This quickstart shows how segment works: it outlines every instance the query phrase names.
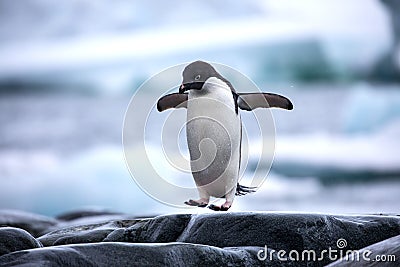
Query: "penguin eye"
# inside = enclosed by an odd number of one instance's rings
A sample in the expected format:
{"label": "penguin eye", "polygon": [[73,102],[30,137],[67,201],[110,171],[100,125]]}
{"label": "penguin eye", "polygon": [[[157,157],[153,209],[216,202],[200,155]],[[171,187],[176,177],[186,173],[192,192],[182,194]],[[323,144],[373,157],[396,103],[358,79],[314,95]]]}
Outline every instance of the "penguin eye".
{"label": "penguin eye", "polygon": [[199,75],[198,74],[195,78],[195,80],[199,80],[201,76]]}

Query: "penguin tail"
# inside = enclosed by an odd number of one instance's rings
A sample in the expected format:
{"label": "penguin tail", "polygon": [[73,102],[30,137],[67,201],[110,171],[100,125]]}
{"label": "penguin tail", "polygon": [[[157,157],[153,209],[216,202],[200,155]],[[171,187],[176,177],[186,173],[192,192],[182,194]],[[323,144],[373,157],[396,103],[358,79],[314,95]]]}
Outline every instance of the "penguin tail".
{"label": "penguin tail", "polygon": [[240,185],[238,182],[235,195],[238,196],[247,195],[245,194],[252,193],[256,192],[256,187],[251,187]]}

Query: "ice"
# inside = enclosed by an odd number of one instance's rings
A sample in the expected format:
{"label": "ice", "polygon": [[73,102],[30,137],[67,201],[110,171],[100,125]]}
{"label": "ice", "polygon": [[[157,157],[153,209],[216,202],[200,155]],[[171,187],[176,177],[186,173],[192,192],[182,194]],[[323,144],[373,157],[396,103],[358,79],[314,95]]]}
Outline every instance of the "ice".
{"label": "ice", "polygon": [[[360,69],[368,69],[390,45],[391,39],[389,27],[383,8],[375,1],[355,1],[350,4],[342,0],[325,2],[311,1],[306,5],[289,3],[284,1],[277,4],[272,1],[250,1],[239,4],[221,2],[202,4],[190,2],[183,4],[179,2],[158,3],[154,6],[150,3],[117,3],[105,2],[101,4],[91,2],[54,4],[49,1],[38,2],[30,0],[33,9],[17,3],[4,5],[0,22],[0,80],[45,84],[70,84],[93,88],[97,91],[116,93],[132,91],[132,84],[143,80],[164,68],[184,62],[192,61],[201,58],[230,65],[248,73],[256,71],[263,73],[263,67],[270,62],[279,47],[291,46],[300,48],[300,52],[287,53],[282,49],[277,60],[276,66],[281,62],[290,62],[279,69],[278,77],[292,77],[291,72],[301,70],[302,66],[296,65],[302,57],[312,63],[323,61],[326,65],[313,66],[313,69],[333,70],[339,76],[350,76]],[[80,10],[80,19],[76,19],[74,10]],[[320,52],[312,54],[307,51],[315,51],[315,46]],[[222,15],[220,9],[231,10]],[[157,13],[157,20],[151,19]],[[263,79],[274,77],[275,73]],[[363,12],[358,11],[362,4]],[[311,60],[313,56],[317,57],[316,61]]]}
{"label": "ice", "polygon": [[[105,146],[90,149],[68,157],[63,157],[56,154],[46,153],[40,151],[16,153],[3,152],[3,156],[8,158],[10,173],[2,179],[0,190],[0,208],[30,210],[44,214],[53,215],[79,207],[92,206],[99,206],[118,211],[128,211],[134,214],[153,214],[159,212],[166,212],[172,209],[147,196],[133,181],[128,172],[125,165],[122,152],[120,146]],[[17,168],[15,164],[24,165],[24,168]],[[3,162],[2,166],[8,164]]]}
{"label": "ice", "polygon": [[400,94],[397,88],[377,90],[365,85],[360,85],[352,90],[348,98],[346,105],[346,111],[343,124],[343,128],[346,133],[358,133],[375,131],[379,131],[390,122],[400,118]]}
{"label": "ice", "polygon": [[307,164],[307,165],[340,168],[356,170],[400,171],[400,159],[399,155],[400,147],[400,142],[398,138],[400,131],[400,119],[387,126],[379,132],[368,135],[354,136],[332,135],[324,133],[317,133],[306,135],[280,136],[276,138],[276,148],[275,161],[281,163],[285,162]]}

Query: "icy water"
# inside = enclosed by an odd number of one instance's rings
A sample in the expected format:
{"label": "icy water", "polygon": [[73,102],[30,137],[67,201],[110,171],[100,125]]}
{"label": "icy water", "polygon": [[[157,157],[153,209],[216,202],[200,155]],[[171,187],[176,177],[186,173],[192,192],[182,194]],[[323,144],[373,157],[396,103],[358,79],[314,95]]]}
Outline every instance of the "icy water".
{"label": "icy water", "polygon": [[[364,85],[330,87],[320,90],[314,86],[310,88],[277,87],[275,91],[292,98],[295,108],[292,112],[273,110],[276,126],[276,145],[275,160],[267,180],[256,194],[237,198],[231,210],[273,210],[344,213],[398,213],[400,198],[400,88],[372,88]],[[162,204],[154,200],[141,191],[131,178],[125,165],[122,146],[122,127],[124,115],[130,96],[99,96],[68,94],[2,94],[0,100],[0,209],[20,209],[50,215],[82,207],[101,207],[136,214],[148,214],[183,211]],[[262,141],[251,135],[252,123],[249,114],[242,113],[242,117],[249,130],[250,146],[255,147]],[[184,173],[173,178],[192,184],[191,176]],[[162,158],[162,149],[153,143],[152,151]],[[252,154],[250,150],[249,163],[244,175],[252,172]],[[157,97],[150,94],[142,101],[156,101]],[[138,116],[143,116],[141,106],[137,106]],[[150,123],[161,123],[156,119]],[[196,209],[184,211],[200,212]]]}

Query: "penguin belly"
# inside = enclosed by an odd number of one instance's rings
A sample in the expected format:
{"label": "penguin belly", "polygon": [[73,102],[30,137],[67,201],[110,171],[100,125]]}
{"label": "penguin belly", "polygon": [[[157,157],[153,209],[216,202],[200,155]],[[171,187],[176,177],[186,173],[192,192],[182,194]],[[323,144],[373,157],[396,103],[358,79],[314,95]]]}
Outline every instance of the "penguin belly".
{"label": "penguin belly", "polygon": [[187,139],[191,162],[191,169],[197,187],[206,191],[210,196],[219,197],[224,197],[230,190],[235,190],[239,177],[240,155],[241,131],[241,122],[240,117],[235,111],[235,106],[233,96],[229,87],[222,81],[215,79],[206,82],[201,90],[192,90],[189,94],[189,100],[187,106]]}

